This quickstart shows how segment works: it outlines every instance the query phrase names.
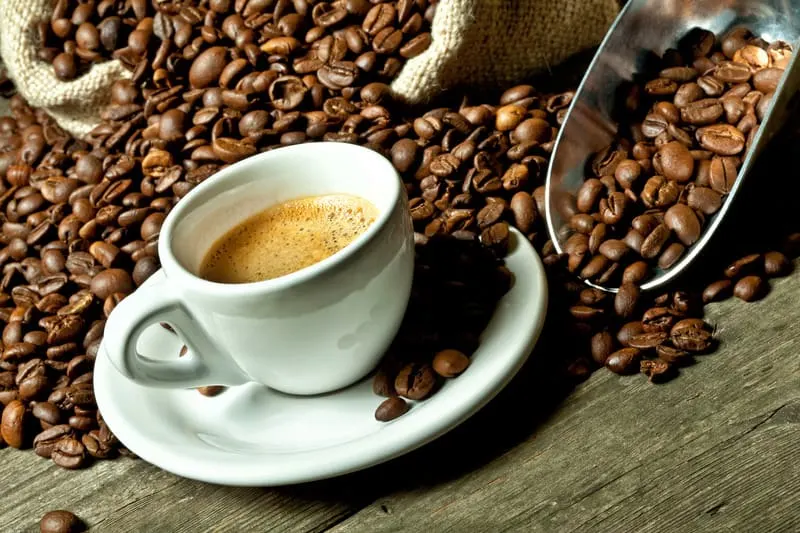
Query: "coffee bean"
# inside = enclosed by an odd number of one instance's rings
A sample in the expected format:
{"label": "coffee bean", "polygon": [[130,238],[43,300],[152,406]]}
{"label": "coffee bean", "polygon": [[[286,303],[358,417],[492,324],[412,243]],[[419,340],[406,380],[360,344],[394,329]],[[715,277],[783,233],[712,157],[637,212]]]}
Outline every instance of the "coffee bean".
{"label": "coffee bean", "polygon": [[495,128],[500,131],[507,131],[515,129],[522,121],[527,111],[521,106],[511,104],[502,107],[497,111]]}
{"label": "coffee bean", "polygon": [[376,374],[373,380],[373,393],[380,396],[389,397],[395,396],[396,392],[394,388],[394,374],[385,369],[380,369]]}
{"label": "coffee bean", "polygon": [[226,163],[233,163],[250,156],[256,153],[256,147],[245,142],[236,140],[231,138],[217,138],[212,145],[214,154],[222,161]]}
{"label": "coffee bean", "polygon": [[707,351],[711,347],[713,338],[711,333],[705,329],[693,328],[671,332],[671,340],[674,346],[679,349],[694,353],[699,353]]}
{"label": "coffee bean", "polygon": [[701,234],[702,228],[700,222],[695,213],[691,208],[684,204],[675,204],[667,210],[664,219],[665,225],[675,233],[684,245],[690,246],[698,240]]}
{"label": "coffee bean", "polygon": [[195,58],[189,71],[189,82],[193,88],[206,88],[219,79],[220,74],[226,65],[225,63],[226,49],[220,45],[206,50]]}
{"label": "coffee bean", "polygon": [[0,435],[5,443],[14,448],[22,448],[25,442],[26,410],[25,405],[19,400],[14,400],[4,406],[0,423]]}
{"label": "coffee bean", "polygon": [[624,242],[619,240],[609,239],[604,242],[600,245],[598,250],[600,253],[611,261],[621,261],[629,251],[628,245]]}
{"label": "coffee bean", "polygon": [[745,136],[740,130],[733,126],[726,124],[715,124],[698,129],[696,135],[698,141],[703,148],[719,155],[730,156],[738,154],[744,149],[745,141]]}
{"label": "coffee bean", "polygon": [[86,451],[84,445],[78,440],[72,437],[67,436],[58,441],[52,450],[51,457],[54,463],[63,468],[70,469],[76,469],[85,466],[86,462]]}
{"label": "coffee bean", "polygon": [[85,531],[85,526],[77,516],[70,512],[65,510],[57,510],[46,513],[42,518],[40,522],[40,533],[79,533]]}
{"label": "coffee bean", "polygon": [[45,430],[44,425],[53,426],[59,424],[61,417],[60,410],[53,404],[49,402],[37,402],[33,405],[32,412],[33,416],[39,420],[42,424]]}
{"label": "coffee bean", "polygon": [[778,251],[772,251],[764,254],[764,273],[770,277],[780,277],[788,275],[792,269],[792,263],[784,254]]}
{"label": "coffee bean", "polygon": [[606,361],[614,350],[614,340],[611,334],[606,331],[595,333],[591,340],[591,352],[593,360],[600,365],[605,365]]}
{"label": "coffee bean", "polygon": [[432,364],[433,370],[442,377],[448,378],[452,378],[459,375],[469,366],[470,360],[465,354],[457,350],[447,349],[439,352],[435,355]]}
{"label": "coffee bean", "polygon": [[578,191],[576,199],[577,208],[584,213],[590,212],[595,206],[600,197],[600,195],[604,188],[603,184],[596,177],[585,181]]}
{"label": "coffee bean", "polygon": [[640,295],[640,290],[634,283],[623,283],[620,287],[615,297],[614,304],[615,311],[617,315],[623,318],[631,317],[636,310]]}
{"label": "coffee bean", "polygon": [[402,368],[395,379],[395,389],[398,394],[412,400],[421,400],[431,394],[436,386],[437,380],[433,370],[429,365],[409,364]]}
{"label": "coffee bean", "polygon": [[666,332],[661,332],[658,331],[654,332],[645,332],[631,337],[628,343],[628,346],[642,350],[652,349],[662,344],[669,338],[669,334]]}
{"label": "coffee bean", "polygon": [[643,261],[637,261],[627,266],[623,272],[622,277],[622,284],[632,284],[637,286],[647,277],[649,268],[647,263]]}
{"label": "coffee bean", "polygon": [[640,350],[630,347],[626,347],[610,354],[605,363],[606,368],[617,374],[630,374],[639,371],[638,365],[641,354]]}
{"label": "coffee bean", "polygon": [[109,269],[101,272],[91,280],[91,291],[97,297],[103,300],[114,293],[130,294],[133,290],[133,281],[130,276],[125,270],[119,269]]}
{"label": "coffee bean", "polygon": [[654,307],[647,310],[642,316],[642,327],[645,332],[652,332],[669,331],[676,321],[676,317],[671,310],[665,307]]}
{"label": "coffee bean", "polygon": [[744,301],[749,302],[761,299],[765,294],[767,290],[767,285],[760,276],[750,275],[742,278],[735,284],[733,291],[734,296]]}
{"label": "coffee bean", "polygon": [[738,259],[725,268],[724,273],[727,278],[736,278],[757,272],[762,265],[762,258],[760,254],[750,254]]}
{"label": "coffee bean", "polygon": [[386,399],[379,405],[375,412],[375,419],[382,422],[387,422],[393,420],[406,413],[410,406],[401,398],[395,396]]}
{"label": "coffee bean", "polygon": [[653,360],[642,360],[640,363],[640,371],[648,377],[650,382],[655,383],[662,383],[671,379],[675,375],[673,366],[668,362],[662,359],[655,359]]}
{"label": "coffee bean", "polygon": [[711,215],[718,211],[722,204],[722,195],[715,190],[705,187],[693,187],[689,192],[687,196],[687,205],[694,210],[699,211],[707,215]]}
{"label": "coffee bean", "polygon": [[709,169],[709,182],[712,189],[720,194],[728,194],[733,187],[737,178],[738,172],[735,161],[729,157],[714,157],[711,161]]}
{"label": "coffee bean", "polygon": [[664,224],[658,224],[645,239],[641,246],[640,255],[646,259],[653,259],[660,253],[662,248],[671,235],[670,229]]}

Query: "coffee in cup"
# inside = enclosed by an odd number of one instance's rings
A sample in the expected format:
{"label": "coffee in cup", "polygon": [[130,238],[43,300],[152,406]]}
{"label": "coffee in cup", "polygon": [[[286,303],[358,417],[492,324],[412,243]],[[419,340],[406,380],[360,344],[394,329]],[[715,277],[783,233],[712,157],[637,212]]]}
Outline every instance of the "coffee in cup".
{"label": "coffee in cup", "polygon": [[351,243],[374,223],[379,214],[378,209],[366,199],[346,194],[330,194],[286,201],[273,206],[241,222],[217,240],[206,254],[200,266],[199,277],[217,283],[251,283],[282,277],[317,263],[335,254]]}
{"label": "coffee in cup", "polygon": [[[321,142],[284,147],[262,153],[226,167],[194,188],[170,211],[161,228],[157,247],[162,270],[117,305],[105,325],[105,355],[122,374],[145,386],[187,389],[211,385],[233,386],[253,382],[290,394],[321,394],[344,388],[365,377],[377,365],[400,327],[408,301],[414,272],[414,234],[406,193],[393,163],[371,149],[345,143]],[[145,329],[166,322],[187,347],[184,357],[139,353],[138,340]],[[242,274],[240,266],[251,265],[253,272]]]}

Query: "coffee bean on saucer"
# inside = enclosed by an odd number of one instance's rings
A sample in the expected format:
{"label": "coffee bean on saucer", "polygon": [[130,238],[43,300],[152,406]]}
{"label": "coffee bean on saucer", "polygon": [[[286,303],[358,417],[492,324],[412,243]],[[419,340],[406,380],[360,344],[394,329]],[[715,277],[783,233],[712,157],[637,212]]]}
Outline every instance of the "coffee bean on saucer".
{"label": "coffee bean on saucer", "polygon": [[85,526],[79,518],[71,512],[64,510],[57,510],[46,513],[42,518],[40,522],[40,533],[79,533],[85,531]]}
{"label": "coffee bean on saucer", "polygon": [[212,386],[208,386],[198,387],[198,392],[202,395],[208,397],[214,397],[225,391],[226,387],[217,385]]}
{"label": "coffee bean on saucer", "polygon": [[386,422],[394,419],[408,412],[409,406],[406,401],[399,397],[393,396],[383,401],[378,407],[375,412],[375,419],[382,422]]}
{"label": "coffee bean on saucer", "polygon": [[457,350],[447,349],[439,352],[434,356],[432,364],[433,370],[442,377],[451,378],[458,376],[469,366],[470,360],[465,354]]}
{"label": "coffee bean on saucer", "polygon": [[412,400],[422,400],[432,393],[437,384],[436,375],[428,364],[408,364],[399,372],[395,380],[395,389],[398,395],[405,397]]}

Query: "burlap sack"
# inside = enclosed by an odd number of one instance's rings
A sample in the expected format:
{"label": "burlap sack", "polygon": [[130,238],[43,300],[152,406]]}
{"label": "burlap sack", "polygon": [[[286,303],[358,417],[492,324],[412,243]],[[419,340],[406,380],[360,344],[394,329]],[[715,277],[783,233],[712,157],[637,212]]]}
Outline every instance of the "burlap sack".
{"label": "burlap sack", "polygon": [[543,71],[576,53],[599,43],[618,13],[619,0],[440,0],[432,26],[432,44],[424,53],[408,61],[392,86],[396,94],[413,103],[424,102],[444,90],[461,85],[488,87],[506,87]]}
{"label": "burlap sack", "polygon": [[0,0],[0,53],[10,77],[14,82],[18,91],[32,106],[46,109],[54,118],[60,126],[74,135],[81,136],[87,133],[99,122],[99,112],[110,98],[110,86],[115,80],[131,76],[118,61],[111,61],[94,66],[90,72],[73,81],[65,82],[56,79],[51,66],[37,58],[37,52],[41,45],[38,41],[36,26],[40,21],[48,20],[53,8],[53,0]]}
{"label": "burlap sack", "polygon": [[[408,61],[393,85],[396,94],[410,103],[424,102],[444,90],[460,85],[492,87],[503,87],[519,82],[564,60],[572,54],[599,43],[618,11],[618,0],[441,0],[432,25],[432,45],[422,54]],[[49,19],[52,8],[52,0],[0,0],[0,53],[18,90],[33,106],[47,109],[61,127],[75,135],[82,136],[99,123],[99,112],[108,101],[110,85],[116,80],[131,75],[118,61],[109,61],[95,66],[86,74],[73,81],[63,82],[56,78],[50,65],[38,59],[36,55],[40,45],[35,28],[38,22]]]}
{"label": "burlap sack", "polygon": [[[6,100],[0,95],[0,117],[10,114],[9,106],[8,105],[8,101]],[[0,62],[0,80],[5,76],[5,68],[1,60]]]}

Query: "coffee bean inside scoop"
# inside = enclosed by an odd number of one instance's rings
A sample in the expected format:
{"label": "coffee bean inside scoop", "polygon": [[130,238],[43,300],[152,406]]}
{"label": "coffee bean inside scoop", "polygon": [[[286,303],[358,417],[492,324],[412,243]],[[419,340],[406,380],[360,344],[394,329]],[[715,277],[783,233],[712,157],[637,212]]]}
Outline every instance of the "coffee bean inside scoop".
{"label": "coffee bean inside scoop", "polygon": [[[783,71],[791,48],[788,44],[741,39],[742,31],[734,30],[719,38],[706,30],[694,29],[681,40],[678,49],[669,50],[661,59],[661,65],[645,74],[645,81],[631,87],[625,108],[620,110],[620,134],[613,144],[593,156],[587,165],[586,180],[574,197],[575,212],[568,214],[568,232],[593,236],[588,251],[579,248],[566,249],[570,270],[589,280],[617,286],[624,280],[642,284],[660,269],[667,270],[677,263],[700,238],[708,222],[720,210],[737,181],[737,175]],[[743,282],[735,293],[744,299],[756,299],[761,291],[753,282]]]}

